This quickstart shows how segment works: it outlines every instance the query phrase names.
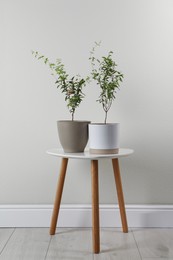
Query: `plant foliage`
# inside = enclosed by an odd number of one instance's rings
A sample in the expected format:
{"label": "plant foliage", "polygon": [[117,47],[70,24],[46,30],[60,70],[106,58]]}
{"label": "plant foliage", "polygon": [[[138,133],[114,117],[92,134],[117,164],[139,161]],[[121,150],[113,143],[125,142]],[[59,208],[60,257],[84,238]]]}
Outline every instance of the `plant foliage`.
{"label": "plant foliage", "polygon": [[97,58],[95,58],[95,51],[98,46],[100,46],[100,43],[95,42],[95,46],[92,49],[90,53],[90,57],[89,59],[91,63],[92,67],[92,70],[91,75],[93,80],[95,80],[100,87],[101,91],[99,98],[97,101],[102,104],[102,106],[105,112],[105,117],[104,122],[106,125],[107,119],[107,114],[110,108],[111,108],[112,102],[116,97],[117,89],[119,89],[120,83],[123,79],[123,74],[117,70],[117,65],[113,59],[113,52],[109,51],[107,56],[103,56],[100,60]]}
{"label": "plant foliage", "polygon": [[63,64],[60,59],[56,59],[55,63],[51,63],[49,59],[43,55],[41,55],[36,51],[32,51],[32,54],[39,60],[43,60],[43,62],[47,65],[48,65],[51,70],[51,75],[56,79],[55,83],[57,87],[61,90],[61,92],[65,94],[65,100],[70,113],[71,113],[72,121],[74,120],[74,116],[76,109],[80,104],[85,96],[82,90],[83,88],[89,80],[89,77],[83,78],[82,79],[80,75],[76,75],[70,78],[66,71]]}

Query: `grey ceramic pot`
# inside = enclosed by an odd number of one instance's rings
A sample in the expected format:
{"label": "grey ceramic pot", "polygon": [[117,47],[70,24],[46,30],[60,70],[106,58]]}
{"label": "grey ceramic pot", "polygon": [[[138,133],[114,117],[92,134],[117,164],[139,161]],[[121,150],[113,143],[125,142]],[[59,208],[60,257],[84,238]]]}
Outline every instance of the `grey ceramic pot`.
{"label": "grey ceramic pot", "polygon": [[89,125],[90,121],[72,121],[66,120],[64,121],[57,121],[57,125],[58,129],[59,139],[64,151],[65,152],[74,153],[83,152],[85,148],[88,141],[88,123]]}

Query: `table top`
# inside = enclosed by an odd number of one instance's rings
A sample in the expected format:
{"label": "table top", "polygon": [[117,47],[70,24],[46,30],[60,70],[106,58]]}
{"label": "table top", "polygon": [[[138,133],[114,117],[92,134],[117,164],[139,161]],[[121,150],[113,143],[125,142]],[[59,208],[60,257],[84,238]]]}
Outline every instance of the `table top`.
{"label": "table top", "polygon": [[131,155],[134,151],[132,149],[124,148],[120,148],[118,154],[92,154],[87,150],[86,150],[82,153],[66,153],[61,149],[54,148],[47,151],[48,154],[51,155],[64,158],[82,159],[92,159],[90,160],[105,158],[118,158],[127,156]]}

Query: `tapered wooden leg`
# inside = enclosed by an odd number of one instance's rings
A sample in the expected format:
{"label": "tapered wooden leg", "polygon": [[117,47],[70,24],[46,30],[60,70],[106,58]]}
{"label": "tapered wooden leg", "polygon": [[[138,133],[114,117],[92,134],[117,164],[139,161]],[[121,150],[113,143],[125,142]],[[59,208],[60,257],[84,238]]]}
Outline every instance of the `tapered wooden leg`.
{"label": "tapered wooden leg", "polygon": [[117,158],[116,159],[112,159],[113,168],[114,172],[115,181],[116,185],[118,199],[120,212],[122,224],[124,234],[128,232],[128,228],[126,214],[124,200],[122,185],[120,171],[119,166],[119,162]]}
{"label": "tapered wooden leg", "polygon": [[54,235],[55,233],[57,222],[59,211],[61,200],[63,189],[65,178],[66,172],[68,161],[68,159],[66,158],[62,158],[60,173],[58,182],[56,194],[55,199],[53,211],[52,215],[50,231],[50,235]]}
{"label": "tapered wooden leg", "polygon": [[92,228],[93,246],[93,253],[98,254],[100,251],[100,241],[99,218],[99,192],[98,173],[98,160],[92,160],[91,163],[91,172],[92,190]]}

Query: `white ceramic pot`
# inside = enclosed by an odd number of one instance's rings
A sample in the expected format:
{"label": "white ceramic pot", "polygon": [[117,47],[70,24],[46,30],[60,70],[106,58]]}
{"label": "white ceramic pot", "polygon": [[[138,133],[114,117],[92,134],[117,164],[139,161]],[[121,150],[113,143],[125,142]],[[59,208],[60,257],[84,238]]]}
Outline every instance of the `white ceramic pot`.
{"label": "white ceramic pot", "polygon": [[118,123],[101,124],[97,124],[93,123],[95,124],[89,124],[89,141],[90,153],[107,154],[118,153],[119,149],[119,128],[120,124]]}

